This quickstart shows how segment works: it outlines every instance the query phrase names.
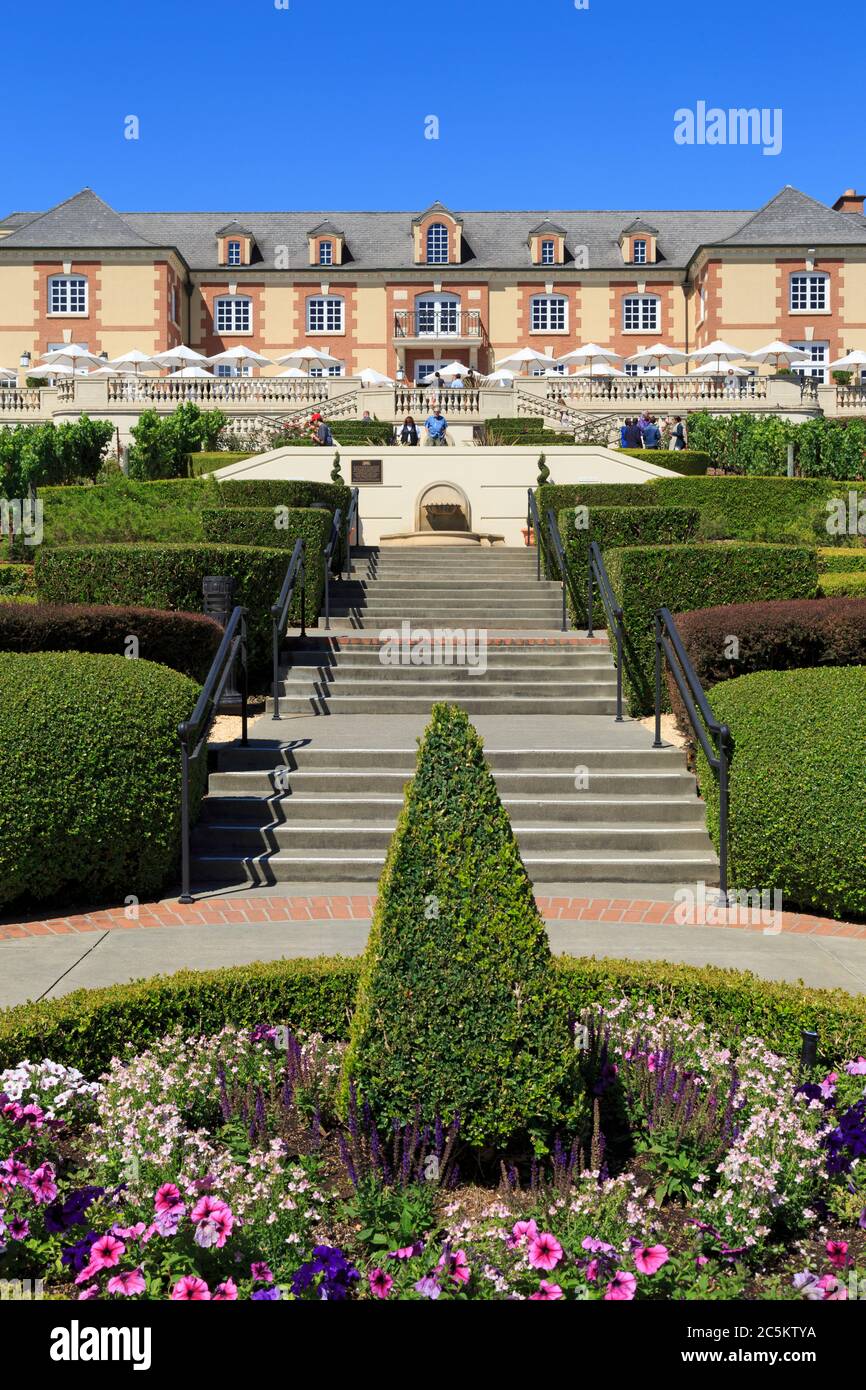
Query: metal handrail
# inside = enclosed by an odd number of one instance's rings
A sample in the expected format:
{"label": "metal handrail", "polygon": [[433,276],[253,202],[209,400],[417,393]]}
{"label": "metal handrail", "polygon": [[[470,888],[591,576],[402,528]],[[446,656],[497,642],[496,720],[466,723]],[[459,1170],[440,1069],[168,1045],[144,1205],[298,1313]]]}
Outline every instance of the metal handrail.
{"label": "metal handrail", "polygon": [[285,632],[290,608],[294,597],[296,581],[300,578],[301,614],[301,638],[306,637],[305,616],[305,599],[306,545],[303,538],[298,538],[295,542],[290,560],[277,602],[271,607],[272,627],[273,697],[274,708],[273,717],[276,721],[280,718],[279,703],[279,669],[282,638]]}
{"label": "metal handrail", "polygon": [[729,811],[729,774],[732,752],[732,739],[729,727],[718,722],[710,706],[703,688],[686,652],[672,614],[666,607],[660,607],[655,614],[655,733],[653,748],[664,747],[661,738],[661,696],[662,658],[665,657],[678,689],[695,735],[700,743],[709,764],[719,777],[719,834],[720,890],[725,903],[728,899],[728,833]]}
{"label": "metal handrail", "polygon": [[324,575],[324,592],[325,630],[330,630],[330,571],[335,548],[339,546],[341,539],[342,513],[340,507],[334,511],[330,536],[323,553]]}
{"label": "metal handrail", "polygon": [[571,587],[573,600],[575,596],[571,574],[565,550],[555,514],[552,508],[548,508],[546,515],[548,540],[560,574],[562,602],[562,614],[561,631],[568,631],[567,602],[567,590]]}
{"label": "metal handrail", "polygon": [[207,747],[207,739],[219,709],[220,702],[231,677],[235,661],[240,658],[240,683],[242,730],[241,745],[245,747],[248,741],[248,718],[247,714],[248,684],[246,609],[236,605],[231,615],[190,719],[180,724],[178,730],[181,754],[181,825],[182,847],[182,890],[180,901],[187,904],[193,901],[190,891],[190,766]]}
{"label": "metal handrail", "polygon": [[536,540],[537,564],[537,580],[541,580],[542,549],[546,539],[543,534],[543,529],[534,494],[533,489],[529,487],[528,492],[527,521],[527,530],[534,529]]}
{"label": "metal handrail", "polygon": [[622,683],[624,640],[623,610],[617,600],[603,561],[602,553],[597,542],[590,540],[589,551],[587,605],[587,636],[593,637],[594,592],[597,585],[606,618],[608,633],[613,630],[616,641],[616,711],[615,722],[623,722],[622,705]]}
{"label": "metal handrail", "polygon": [[359,488],[354,486],[351,490],[351,496],[346,521],[346,580],[351,579],[352,569],[351,546],[351,535],[354,528],[356,532],[356,543],[357,537],[359,494]]}

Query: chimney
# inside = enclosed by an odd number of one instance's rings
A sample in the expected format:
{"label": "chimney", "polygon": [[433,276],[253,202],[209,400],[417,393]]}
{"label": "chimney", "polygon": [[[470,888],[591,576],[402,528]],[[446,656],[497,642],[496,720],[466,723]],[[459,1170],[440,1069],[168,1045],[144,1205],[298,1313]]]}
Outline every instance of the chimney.
{"label": "chimney", "polygon": [[841,212],[863,214],[864,212],[864,195],[857,194],[853,188],[849,188],[833,203],[833,210]]}

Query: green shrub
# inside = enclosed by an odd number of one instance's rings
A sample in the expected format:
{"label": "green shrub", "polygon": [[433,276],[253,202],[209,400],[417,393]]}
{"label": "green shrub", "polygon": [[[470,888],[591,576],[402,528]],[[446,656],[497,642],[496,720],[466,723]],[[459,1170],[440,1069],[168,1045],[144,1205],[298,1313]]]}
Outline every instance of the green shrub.
{"label": "green shrub", "polygon": [[732,539],[756,541],[814,543],[820,537],[827,537],[828,502],[840,494],[840,484],[821,479],[796,479],[763,477],[710,476],[702,478],[675,478],[657,480],[650,485],[659,503],[698,507],[700,514],[700,537],[706,539]]}
{"label": "green shrub", "polygon": [[544,926],[505,811],[477,735],[462,708],[438,704],[421,743],[417,765],[388,854],[365,955],[344,1070],[344,1099],[353,1083],[382,1125],[412,1119],[418,1101],[426,1122],[460,1116],[462,1137],[476,1147],[530,1137],[536,1144],[564,1117],[574,1058]]}
{"label": "green shrub", "polygon": [[199,542],[203,539],[200,514],[203,507],[217,505],[219,495],[215,483],[201,479],[178,479],[140,482],[121,476],[94,486],[72,486],[40,489],[39,497],[43,504],[44,547],[125,542],[161,542],[170,543]]}
{"label": "green shrub", "polygon": [[849,574],[855,571],[866,570],[866,547],[859,548],[839,547],[818,547],[818,567],[822,578],[827,573],[840,573]]}
{"label": "green shrub", "polygon": [[[181,674],[150,662],[114,656],[64,652],[16,653],[0,653],[0,907],[21,898],[43,902],[63,893],[65,906],[76,893],[85,899],[145,897],[159,891],[176,870],[180,848],[180,767],[177,728],[193,711],[200,687]],[[193,806],[200,801],[206,770],[202,758],[193,772]]]}
{"label": "green shrub", "polygon": [[833,572],[820,574],[820,587],[823,595],[829,597],[847,596],[852,597],[866,597],[866,570],[859,569],[847,572]]}
{"label": "green shrub", "polygon": [[616,451],[625,455],[648,462],[682,475],[704,475],[714,464],[709,454],[690,449],[675,451],[664,449],[623,449]]}
{"label": "green shrub", "polygon": [[609,549],[604,562],[622,609],[626,643],[624,666],[625,686],[633,716],[648,714],[654,705],[654,614],[659,606],[667,606],[673,614],[725,603],[739,603],[763,599],[812,598],[817,590],[816,551],[803,547],[726,542],[709,545],[686,544]]}
{"label": "green shrub", "polygon": [[222,638],[222,629],[215,620],[200,613],[169,613],[151,609],[75,604],[56,606],[37,604],[30,608],[6,607],[0,615],[0,651],[32,652],[41,651],[79,651],[126,656],[128,638],[133,635],[138,641],[136,657],[168,666],[200,682],[204,682]]}
{"label": "green shrub", "polygon": [[32,564],[0,564],[0,595],[11,596],[29,595],[35,593],[35,583],[34,568]]}
{"label": "green shrub", "polygon": [[228,479],[218,482],[220,504],[226,507],[252,508],[296,507],[307,508],[316,503],[325,503],[332,514],[339,507],[345,516],[350,500],[352,490],[344,484],[291,479],[272,480],[264,479]]}
{"label": "green shrub", "polygon": [[721,416],[704,411],[690,414],[688,420],[689,445],[709,454],[717,466],[728,472],[766,476],[787,474],[787,444],[794,443],[799,470],[803,478],[862,479],[866,474],[866,422],[860,419],[844,420],[818,418],[795,424],[771,414],[761,415],[746,412]]}
{"label": "green shrub", "polygon": [[219,436],[227,423],[227,417],[219,410],[202,411],[194,402],[183,402],[169,416],[153,410],[142,411],[131,433],[134,441],[129,452],[129,476],[138,481],[179,478],[187,476],[191,471],[191,456],[202,450],[215,450]]}
{"label": "green shrub", "polygon": [[229,544],[268,546],[292,549],[297,538],[302,536],[317,550],[321,550],[327,542],[330,531],[330,518],[326,513],[297,508],[291,510],[265,507],[224,507],[217,509],[205,509],[202,513],[202,524],[205,540]]}
{"label": "green shrub", "polygon": [[95,478],[100,471],[105,453],[114,433],[114,426],[109,422],[92,420],[83,414],[76,422],[33,424],[0,429],[0,497],[24,499],[31,485],[37,488],[49,484],[60,484]]}
{"label": "green shrub", "polygon": [[[347,1038],[361,966],[357,959],[291,958],[203,972],[184,970],[172,975],[73,993],[0,1011],[0,1070],[23,1060],[49,1057],[97,1078],[127,1042],[139,1052],[176,1027],[188,1034],[212,1035],[225,1025],[253,1027],[261,1023],[288,1023],[296,1029],[319,1032],[329,1038]],[[605,1003],[626,996],[675,1015],[687,1012],[734,1044],[739,1036],[760,1035],[773,1050],[793,1061],[800,1057],[803,1029],[819,1028],[821,1060],[830,1068],[866,1052],[866,996],[763,980],[750,973],[719,967],[558,956],[552,963],[569,1010],[576,1014],[593,1002]]]}
{"label": "green shrub", "polygon": [[547,483],[535,489],[535,500],[540,514],[546,517],[547,510],[552,508],[557,515],[564,508],[581,504],[591,507],[602,506],[615,506],[622,507],[655,505],[658,500],[654,486],[649,483],[582,483],[559,485]]}
{"label": "green shrub", "polygon": [[394,443],[394,425],[387,421],[374,420],[367,422],[360,420],[341,420],[331,422],[331,430],[335,441],[341,445],[370,446],[386,446]]}
{"label": "green shrub", "polygon": [[[687,541],[694,537],[698,524],[698,512],[693,508],[654,506],[590,506],[584,512],[577,508],[565,509],[559,513],[558,523],[572,574],[577,581],[575,594],[569,588],[569,599],[572,621],[576,626],[584,626],[587,618],[586,593],[590,541],[596,541],[603,553],[608,549],[639,544],[668,544]],[[595,618],[604,626],[604,614],[596,593]]]}
{"label": "green shrub", "polygon": [[[732,729],[733,747],[730,783],[730,881],[740,889],[780,889],[784,907],[825,911],[837,917],[866,915],[866,836],[863,832],[863,808],[866,803],[866,760],[862,755],[862,734],[866,724],[866,666],[759,673],[742,677],[713,689],[712,704],[717,718]],[[708,828],[718,846],[718,785],[701,751],[698,758],[698,777],[707,806]]]}
{"label": "green shrub", "polygon": [[[236,579],[236,601],[248,609],[249,661],[256,673],[267,670],[271,651],[271,607],[278,597],[288,563],[285,549],[235,545],[203,544],[195,545],[119,545],[82,547],[42,551],[36,561],[37,588],[40,600],[50,603],[120,603],[185,613],[202,609],[202,579],[207,575],[228,575]],[[306,595],[306,618],[310,625],[317,619],[323,588],[322,548],[330,523],[325,513],[300,513],[309,542]],[[290,617],[292,622],[300,621],[299,596]]]}
{"label": "green shrub", "polygon": [[252,456],[248,453],[225,450],[218,451],[203,451],[193,454],[190,460],[194,476],[200,476],[208,474],[242,461]]}

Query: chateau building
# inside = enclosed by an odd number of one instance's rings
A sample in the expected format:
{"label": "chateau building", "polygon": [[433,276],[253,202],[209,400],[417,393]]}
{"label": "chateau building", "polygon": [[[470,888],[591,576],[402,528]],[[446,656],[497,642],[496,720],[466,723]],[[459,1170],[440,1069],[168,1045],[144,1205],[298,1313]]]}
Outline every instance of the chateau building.
{"label": "chateau building", "polygon": [[12,212],[0,221],[0,365],[8,367],[73,341],[111,358],[133,347],[152,353],[183,343],[210,355],[242,343],[272,359],[304,343],[327,349],[339,362],[330,373],[352,375],[364,366],[412,379],[456,358],[483,372],[516,347],[530,345],[555,358],[588,341],[606,344],[625,358],[659,339],[686,351],[722,337],[751,350],[776,337],[804,346],[813,358],[807,373],[825,381],[829,362],[866,343],[866,221],[863,197],[849,189],[830,207],[787,185],[759,210],[457,211],[435,203],[424,212],[117,212],[88,188],[45,212]]}

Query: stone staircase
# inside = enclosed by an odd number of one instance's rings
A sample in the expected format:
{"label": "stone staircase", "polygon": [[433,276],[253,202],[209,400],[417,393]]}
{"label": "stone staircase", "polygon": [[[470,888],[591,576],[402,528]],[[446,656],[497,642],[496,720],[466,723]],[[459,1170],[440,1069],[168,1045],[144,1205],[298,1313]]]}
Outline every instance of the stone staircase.
{"label": "stone staircase", "polygon": [[[454,701],[478,718],[488,758],[529,874],[537,885],[718,883],[718,863],[704,825],[704,809],[680,749],[652,749],[650,733],[631,721],[615,724],[615,672],[605,637],[559,632],[560,587],[536,580],[534,551],[443,549],[375,551],[358,560],[353,581],[334,585],[333,633],[312,633],[305,644],[295,639],[280,685],[280,719],[274,720],[271,701],[246,750],[235,744],[219,747],[192,845],[194,879],[200,884],[371,884],[378,879],[415,762],[416,743],[435,700]],[[476,665],[412,665],[411,642],[383,663],[384,644],[405,631],[416,641],[420,629],[474,630],[482,644],[469,649]]]}

